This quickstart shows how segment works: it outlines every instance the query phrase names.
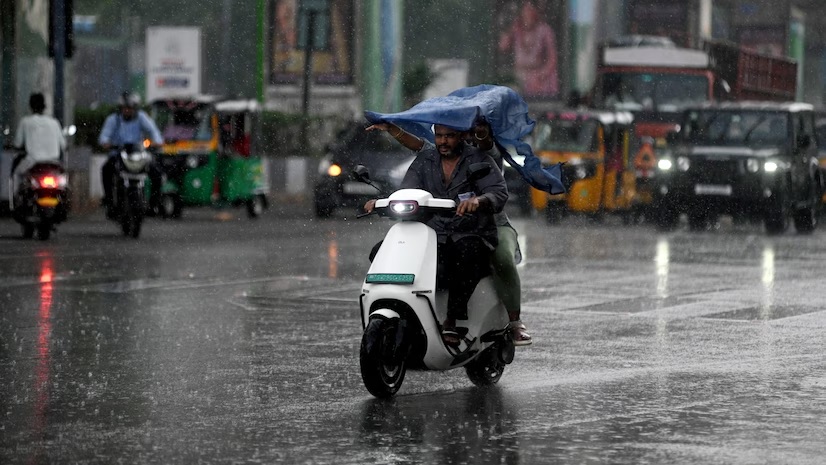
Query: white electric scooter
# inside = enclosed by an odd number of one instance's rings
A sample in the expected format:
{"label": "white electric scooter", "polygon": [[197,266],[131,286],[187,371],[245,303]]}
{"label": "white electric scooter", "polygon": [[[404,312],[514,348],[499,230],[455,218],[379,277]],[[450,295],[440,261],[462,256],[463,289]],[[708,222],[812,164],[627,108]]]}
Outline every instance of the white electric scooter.
{"label": "white electric scooter", "polygon": [[[416,189],[402,189],[383,199],[377,200],[374,211],[378,214],[399,221],[391,227],[372,261],[363,285],[359,301],[364,330],[360,351],[360,363],[362,378],[367,390],[376,397],[389,397],[395,394],[402,384],[407,369],[448,370],[464,366],[471,381],[480,386],[494,384],[500,379],[506,365],[513,361],[515,348],[510,336],[507,313],[493,286],[491,277],[485,277],[478,284],[468,304],[468,320],[457,320],[457,328],[461,341],[458,347],[446,346],[441,336],[441,323],[446,317],[447,291],[437,289],[437,233],[421,221],[428,215],[455,215],[456,206],[454,200],[433,198],[429,192]],[[470,182],[484,176],[491,167],[486,162],[471,166]],[[370,185],[369,174],[361,165],[354,173],[356,178]],[[474,177],[474,167],[479,174]]]}

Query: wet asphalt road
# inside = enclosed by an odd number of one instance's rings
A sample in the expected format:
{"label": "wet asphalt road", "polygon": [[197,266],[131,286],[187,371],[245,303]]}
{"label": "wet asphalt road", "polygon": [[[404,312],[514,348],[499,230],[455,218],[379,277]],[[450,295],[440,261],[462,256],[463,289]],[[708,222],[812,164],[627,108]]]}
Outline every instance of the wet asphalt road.
{"label": "wet asphalt road", "polygon": [[461,369],[443,373],[410,372],[394,402],[374,401],[361,384],[357,357],[361,331],[356,301],[369,250],[390,224],[380,220],[319,220],[295,207],[270,210],[259,221],[248,221],[240,210],[218,216],[214,210],[189,211],[181,222],[148,221],[139,241],[119,237],[117,227],[96,215],[69,220],[49,242],[19,240],[17,224],[0,219],[0,464],[79,463],[194,463],[405,464],[409,463],[820,464],[826,454],[826,292],[826,228],[810,236],[765,237],[760,227],[723,225],[715,231],[660,234],[651,227],[569,221],[552,228],[541,219],[517,219],[526,261],[520,268],[523,284],[523,316],[537,342],[521,350],[495,389],[475,389]]}

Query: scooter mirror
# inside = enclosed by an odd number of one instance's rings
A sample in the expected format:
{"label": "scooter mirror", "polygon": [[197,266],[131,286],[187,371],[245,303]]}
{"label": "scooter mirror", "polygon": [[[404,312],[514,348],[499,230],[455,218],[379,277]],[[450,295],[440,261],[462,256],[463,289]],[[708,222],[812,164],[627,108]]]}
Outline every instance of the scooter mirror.
{"label": "scooter mirror", "polygon": [[370,178],[369,169],[363,165],[358,165],[353,169],[352,174],[355,180],[365,183],[370,184]]}

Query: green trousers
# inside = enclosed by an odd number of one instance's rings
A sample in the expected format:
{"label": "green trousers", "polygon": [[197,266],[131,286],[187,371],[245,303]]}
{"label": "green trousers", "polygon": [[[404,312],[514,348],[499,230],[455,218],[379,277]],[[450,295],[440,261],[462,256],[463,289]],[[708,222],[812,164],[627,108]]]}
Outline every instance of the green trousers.
{"label": "green trousers", "polygon": [[521,283],[514,259],[517,248],[517,232],[511,225],[497,226],[498,232],[498,244],[492,256],[493,278],[493,284],[508,313],[510,321],[520,319],[521,307]]}

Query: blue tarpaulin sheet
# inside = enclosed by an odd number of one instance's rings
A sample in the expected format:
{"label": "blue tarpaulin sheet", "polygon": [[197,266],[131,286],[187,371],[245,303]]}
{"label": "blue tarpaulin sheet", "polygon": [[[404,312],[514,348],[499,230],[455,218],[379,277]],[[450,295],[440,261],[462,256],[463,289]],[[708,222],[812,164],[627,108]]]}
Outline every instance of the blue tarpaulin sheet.
{"label": "blue tarpaulin sheet", "polygon": [[[484,120],[490,125],[495,140],[504,159],[533,187],[554,194],[565,193],[561,177],[561,164],[543,167],[539,158],[534,155],[529,144],[523,141],[524,137],[531,133],[535,123],[529,116],[527,103],[514,90],[504,86],[480,85],[459,89],[444,97],[437,97],[425,100],[407,110],[397,113],[378,113],[365,110],[365,117],[370,123],[387,122],[392,123],[417,136],[433,142],[435,137],[431,126],[436,124],[462,131],[471,130],[479,119]],[[524,157],[524,161],[521,165],[512,158],[505,148],[512,145],[518,154]]]}

